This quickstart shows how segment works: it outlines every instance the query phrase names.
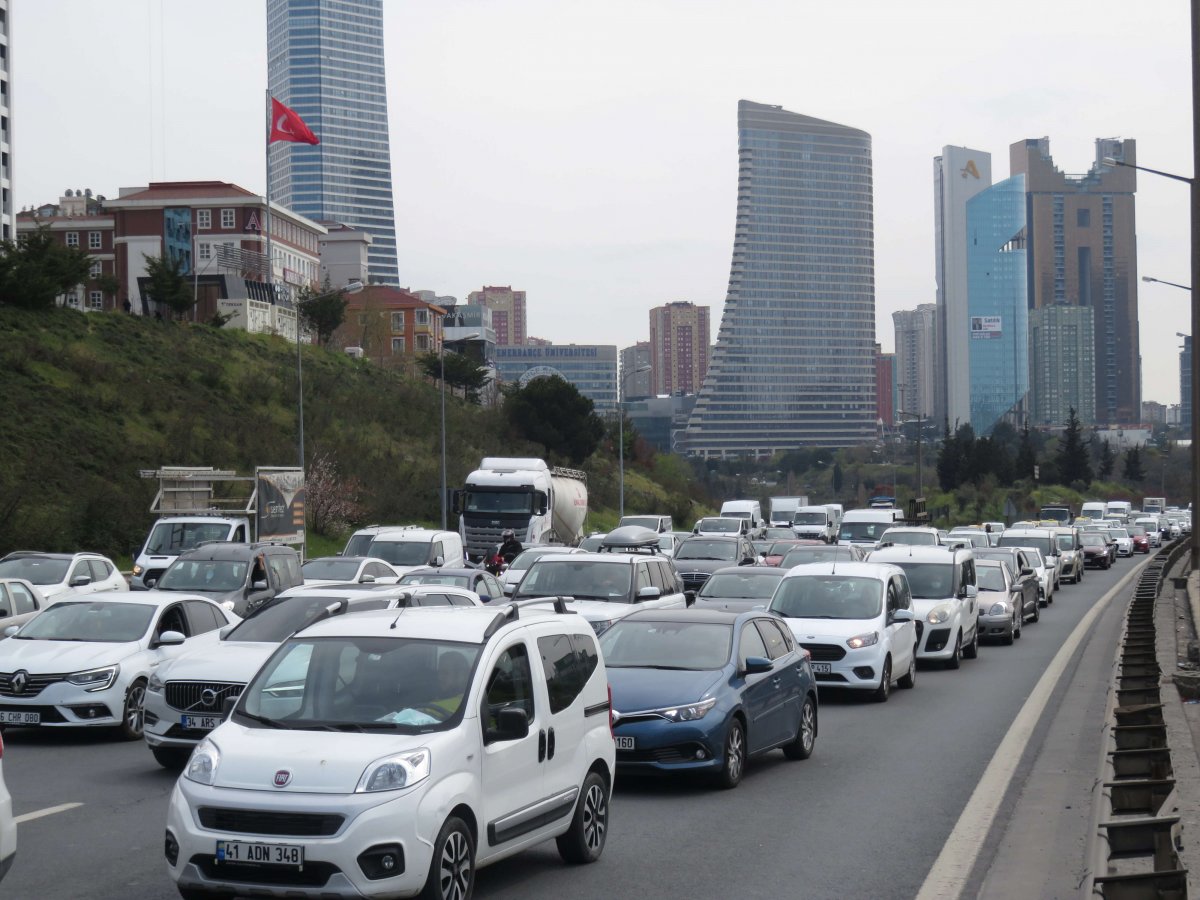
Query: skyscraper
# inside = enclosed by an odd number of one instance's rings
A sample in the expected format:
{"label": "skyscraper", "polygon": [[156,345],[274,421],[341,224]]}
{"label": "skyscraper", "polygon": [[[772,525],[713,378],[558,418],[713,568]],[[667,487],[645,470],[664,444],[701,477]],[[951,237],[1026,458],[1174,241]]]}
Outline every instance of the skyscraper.
{"label": "skyscraper", "polygon": [[847,446],[870,442],[876,435],[874,339],[875,327],[871,137],[867,132],[746,100],[738,105],[739,171],[735,234],[727,298],[713,356],[685,434],[688,452],[705,456],[763,456],[804,445]]}
{"label": "skyscraper", "polygon": [[[921,304],[914,310],[899,310],[892,314],[895,331],[896,389],[901,411],[932,419],[935,411],[936,387],[936,355],[939,345],[937,324],[939,310],[936,304]],[[894,419],[884,421],[891,426]]]}
{"label": "skyscraper", "polygon": [[619,356],[619,398],[622,403],[632,400],[644,399],[653,396],[650,345],[648,341],[640,341],[632,345],[621,349]]}
{"label": "skyscraper", "polygon": [[962,376],[968,369],[968,347],[966,205],[968,200],[991,185],[991,159],[989,153],[964,147],[946,146],[934,160],[935,220],[935,266],[937,318],[937,356],[926,362],[934,372],[935,395],[931,400],[931,413],[940,423],[947,420],[951,428],[970,421],[970,397],[968,380]]}
{"label": "skyscraper", "polygon": [[12,56],[11,35],[11,21],[9,13],[9,0],[0,0],[0,151],[2,158],[0,169],[0,186],[3,198],[0,202],[0,240],[16,239],[14,204],[12,142],[12,113],[13,89],[11,75]]}
{"label": "skyscraper", "polygon": [[271,200],[311,219],[348,225],[371,234],[368,271],[371,282],[396,285],[399,279],[392,185],[384,56],[382,0],[267,0],[268,84],[270,94],[297,112],[321,140],[317,146],[279,141],[269,146]]}
{"label": "skyscraper", "polygon": [[1097,139],[1094,163],[1085,175],[1068,175],[1055,168],[1047,138],[1022,140],[1010,146],[1011,173],[1025,175],[1028,208],[1029,304],[1031,309],[1060,305],[1091,307],[1094,321],[1095,417],[1099,424],[1128,424],[1140,421],[1141,384],[1137,290],[1135,209],[1136,169],[1104,164],[1106,157],[1131,164],[1136,162],[1134,140]]}
{"label": "skyscraper", "polygon": [[471,292],[468,296],[469,303],[485,306],[492,310],[492,322],[496,333],[498,346],[524,346],[527,342],[526,311],[526,291],[513,291],[512,286],[485,286],[479,291]]}
{"label": "skyscraper", "polygon": [[709,308],[687,302],[673,302],[651,309],[649,326],[651,362],[654,394],[695,394],[699,389],[708,370],[710,346]]}
{"label": "skyscraper", "polygon": [[1030,392],[1030,422],[1039,425],[1062,425],[1069,421],[1070,410],[1074,409],[1081,424],[1089,427],[1095,420],[1095,383],[1094,322],[1092,311],[1086,307],[1057,304],[1029,311]]}

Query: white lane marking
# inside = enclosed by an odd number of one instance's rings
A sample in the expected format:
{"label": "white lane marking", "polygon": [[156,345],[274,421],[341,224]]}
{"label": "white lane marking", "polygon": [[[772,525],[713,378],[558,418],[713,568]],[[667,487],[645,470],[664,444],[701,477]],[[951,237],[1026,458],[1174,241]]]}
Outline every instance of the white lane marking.
{"label": "white lane marking", "polygon": [[953,900],[960,897],[973,870],[981,848],[1011,783],[1023,752],[1067,664],[1097,618],[1111,602],[1144,567],[1146,560],[1123,578],[1086,613],[1046,669],[1002,740],[928,874],[915,900]]}
{"label": "white lane marking", "polygon": [[70,802],[51,807],[46,808],[21,815],[14,818],[14,822],[18,824],[48,816],[83,806],[85,804],[78,802]]}

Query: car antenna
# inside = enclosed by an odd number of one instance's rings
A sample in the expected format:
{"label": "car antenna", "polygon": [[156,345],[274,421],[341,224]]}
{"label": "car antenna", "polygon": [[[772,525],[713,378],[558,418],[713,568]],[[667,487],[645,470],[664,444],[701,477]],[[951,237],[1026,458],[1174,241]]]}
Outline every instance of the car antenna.
{"label": "car antenna", "polygon": [[401,607],[399,612],[396,618],[389,627],[389,629],[395,629],[398,622],[400,618],[403,614],[407,607]]}

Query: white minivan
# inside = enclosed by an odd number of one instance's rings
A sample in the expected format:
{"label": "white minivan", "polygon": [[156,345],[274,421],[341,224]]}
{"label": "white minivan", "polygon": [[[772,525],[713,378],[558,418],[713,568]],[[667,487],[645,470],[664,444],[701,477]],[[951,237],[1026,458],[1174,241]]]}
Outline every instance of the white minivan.
{"label": "white minivan", "polygon": [[386,530],[375,537],[363,555],[381,559],[390,564],[401,577],[416,568],[427,566],[454,568],[462,568],[465,564],[462,538],[457,532],[410,528]]}
{"label": "white minivan", "polygon": [[198,745],[170,797],[164,849],[168,871],[183,896],[326,897],[470,897],[477,869],[554,837],[563,860],[583,864],[600,858],[607,834],[615,757],[606,669],[592,630],[582,617],[564,613],[559,603],[493,609],[448,607],[359,613],[319,621],[280,646],[242,693],[228,719]]}

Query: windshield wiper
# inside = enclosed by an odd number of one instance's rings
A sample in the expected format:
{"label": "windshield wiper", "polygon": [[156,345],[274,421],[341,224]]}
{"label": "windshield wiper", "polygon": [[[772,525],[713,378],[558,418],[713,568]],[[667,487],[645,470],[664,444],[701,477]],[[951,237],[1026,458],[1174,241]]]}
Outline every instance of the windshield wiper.
{"label": "windshield wiper", "polygon": [[698,671],[693,667],[678,666],[655,664],[652,665],[648,664],[646,665],[638,666],[636,667],[660,670],[687,671]]}
{"label": "windshield wiper", "polygon": [[255,714],[242,710],[238,710],[237,714],[268,727],[280,729],[288,727],[283,723],[265,716]]}

